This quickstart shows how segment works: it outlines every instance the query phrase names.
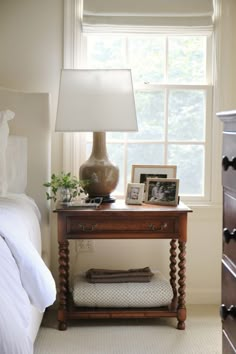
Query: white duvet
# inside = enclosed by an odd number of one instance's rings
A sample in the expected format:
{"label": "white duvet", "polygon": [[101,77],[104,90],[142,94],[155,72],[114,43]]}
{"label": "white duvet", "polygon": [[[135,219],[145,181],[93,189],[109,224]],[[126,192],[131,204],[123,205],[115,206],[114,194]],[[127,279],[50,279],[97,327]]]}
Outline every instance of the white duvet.
{"label": "white duvet", "polygon": [[40,251],[40,232],[39,219],[40,215],[37,207],[33,200],[23,195],[9,195],[6,197],[0,197],[0,354],[33,354],[33,344],[29,334],[30,314],[31,303],[42,312],[55,301],[56,295],[56,289],[54,279],[42,259],[34,244],[38,243],[37,247]]}

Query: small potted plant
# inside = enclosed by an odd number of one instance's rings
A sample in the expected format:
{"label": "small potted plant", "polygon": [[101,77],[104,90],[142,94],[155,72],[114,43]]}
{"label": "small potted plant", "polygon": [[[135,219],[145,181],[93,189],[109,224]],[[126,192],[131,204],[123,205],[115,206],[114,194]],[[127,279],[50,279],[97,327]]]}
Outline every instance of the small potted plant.
{"label": "small potted plant", "polygon": [[59,194],[59,198],[62,203],[72,202],[71,201],[82,193],[86,193],[84,188],[88,185],[89,182],[84,180],[80,180],[76,177],[71,175],[71,172],[67,173],[61,172],[59,175],[53,174],[51,176],[51,181],[49,182],[44,183],[43,186],[44,186],[51,189],[51,192],[46,192],[47,200],[48,200],[52,199],[55,203],[56,202],[58,198],[58,194]]}

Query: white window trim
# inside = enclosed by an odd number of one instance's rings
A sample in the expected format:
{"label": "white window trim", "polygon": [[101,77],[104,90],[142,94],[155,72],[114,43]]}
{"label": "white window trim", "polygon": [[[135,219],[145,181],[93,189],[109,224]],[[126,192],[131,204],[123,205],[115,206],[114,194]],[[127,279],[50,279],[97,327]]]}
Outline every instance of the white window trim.
{"label": "white window trim", "polygon": [[[83,0],[64,0],[64,56],[63,67],[67,69],[75,68],[81,60],[79,56],[81,52],[80,48],[81,46],[81,38],[80,21],[77,20],[81,18],[82,14],[82,10]],[[79,170],[79,166],[84,162],[85,150],[85,139],[84,134],[80,133],[63,133],[63,152],[62,165],[64,171],[71,171],[73,175],[78,176]]]}
{"label": "white window trim", "polygon": [[[214,89],[212,103],[213,101],[213,107],[207,107],[206,115],[210,114],[212,119],[207,120],[208,127],[212,133],[212,139],[210,136],[210,149],[206,150],[206,162],[207,166],[210,166],[210,173],[205,175],[205,184],[206,188],[209,192],[205,199],[199,198],[194,198],[194,201],[184,197],[182,199],[186,201],[189,205],[194,206],[219,205],[222,201],[221,195],[219,195],[219,190],[221,190],[221,169],[219,161],[221,154],[221,132],[221,127],[220,122],[216,119],[215,114],[214,103],[216,95],[216,91]],[[64,68],[72,68],[81,63],[81,58],[78,58],[78,55],[81,42],[81,30],[78,18],[81,18],[82,10],[82,0],[64,0]],[[63,169],[69,171],[78,176],[79,165],[83,162],[84,158],[83,150],[85,149],[83,134],[73,134],[63,133]],[[210,154],[210,150],[213,152]]]}

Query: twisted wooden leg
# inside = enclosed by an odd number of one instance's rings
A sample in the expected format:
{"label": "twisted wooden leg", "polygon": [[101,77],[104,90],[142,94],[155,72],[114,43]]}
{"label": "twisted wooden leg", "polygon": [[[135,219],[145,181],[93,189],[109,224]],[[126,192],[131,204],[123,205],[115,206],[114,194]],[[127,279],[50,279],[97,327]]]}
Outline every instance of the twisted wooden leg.
{"label": "twisted wooden leg", "polygon": [[68,306],[67,301],[69,289],[69,244],[68,240],[67,240],[63,242],[59,242],[59,299],[58,320],[58,329],[61,330],[66,330],[67,328],[66,315]]}
{"label": "twisted wooden leg", "polygon": [[185,258],[186,254],[186,247],[185,242],[179,241],[179,265],[178,263],[179,269],[179,273],[178,271],[179,278],[178,282],[179,286],[178,291],[179,295],[178,298],[177,317],[178,321],[177,328],[183,330],[185,329],[186,312],[185,299],[185,288],[186,288],[185,284],[186,276],[185,277],[186,269],[186,262]]}
{"label": "twisted wooden leg", "polygon": [[170,278],[170,283],[172,287],[173,293],[173,298],[171,304],[171,308],[172,310],[176,310],[177,304],[177,297],[176,278],[176,270],[177,272],[176,266],[177,262],[176,259],[177,255],[176,250],[177,246],[176,245],[176,240],[174,239],[173,238],[170,242],[170,274],[169,272]]}

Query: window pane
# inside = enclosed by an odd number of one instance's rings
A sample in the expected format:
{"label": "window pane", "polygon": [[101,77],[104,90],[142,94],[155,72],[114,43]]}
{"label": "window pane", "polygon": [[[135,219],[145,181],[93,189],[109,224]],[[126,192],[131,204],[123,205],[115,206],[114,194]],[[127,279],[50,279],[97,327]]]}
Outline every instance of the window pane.
{"label": "window pane", "polygon": [[121,68],[125,66],[124,61],[124,42],[122,38],[116,37],[115,38],[111,37],[89,36],[87,43],[87,61],[88,67],[95,68]]}
{"label": "window pane", "polygon": [[124,188],[124,177],[123,179],[124,173],[124,145],[122,144],[111,144],[107,143],[107,148],[108,156],[109,160],[119,168],[119,176],[120,176],[119,180],[118,185],[115,192],[117,194],[123,194]]}
{"label": "window pane", "polygon": [[201,145],[178,145],[170,144],[168,148],[168,163],[171,164],[177,165],[177,176],[180,180],[180,194],[185,195],[190,195],[199,196],[204,194],[204,147]]}
{"label": "window pane", "polygon": [[168,81],[175,83],[196,83],[205,82],[206,68],[206,37],[202,36],[182,36],[178,37],[169,37],[168,55]]}
{"label": "window pane", "polygon": [[134,164],[146,164],[144,165],[152,164],[156,165],[160,164],[164,164],[164,145],[162,144],[143,144],[139,143],[141,144],[128,144],[127,168],[128,181],[130,181],[131,175],[131,166]]}
{"label": "window pane", "polygon": [[133,77],[134,82],[163,82],[164,78],[165,58],[165,39],[161,37],[142,36],[144,37],[130,37],[128,43],[128,53],[130,64],[132,69]]}
{"label": "window pane", "polygon": [[157,91],[155,92],[136,92],[135,96],[136,112],[137,112],[138,126],[139,131],[136,133],[128,134],[128,139],[135,139],[158,140],[164,140],[164,91]]}
{"label": "window pane", "polygon": [[170,91],[169,98],[169,103],[168,107],[169,111],[168,126],[168,139],[178,141],[203,141],[205,133],[205,92],[201,91],[193,90],[176,90]]}

